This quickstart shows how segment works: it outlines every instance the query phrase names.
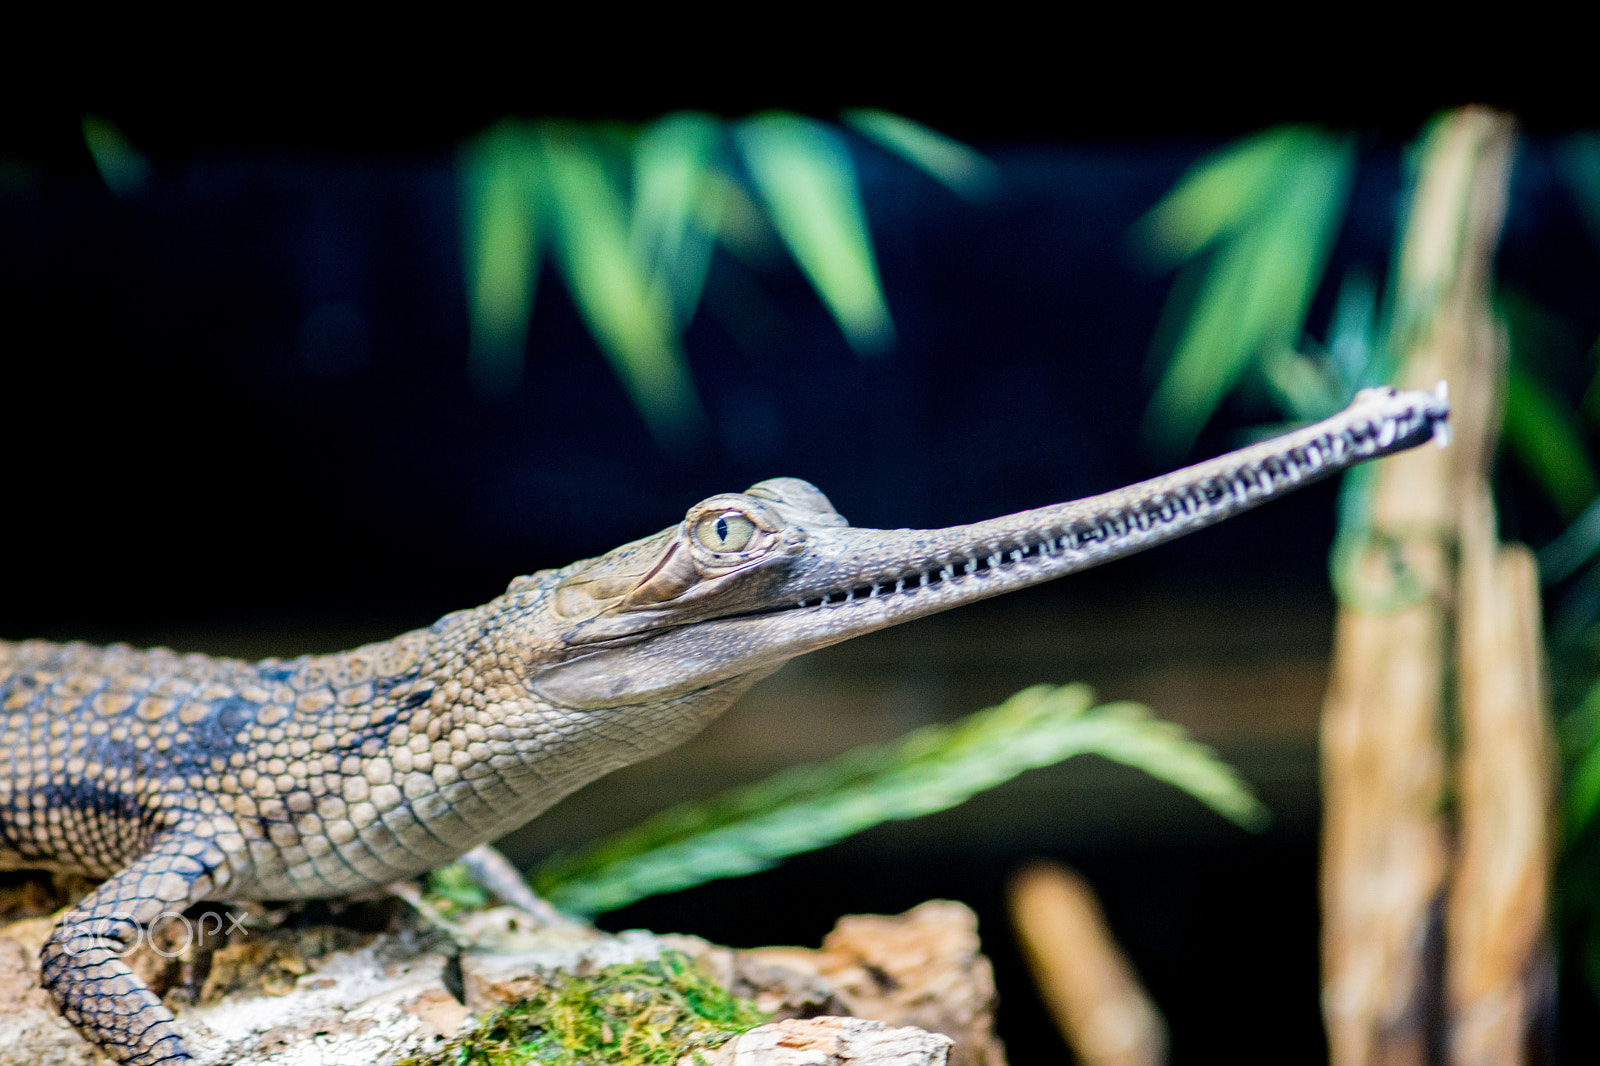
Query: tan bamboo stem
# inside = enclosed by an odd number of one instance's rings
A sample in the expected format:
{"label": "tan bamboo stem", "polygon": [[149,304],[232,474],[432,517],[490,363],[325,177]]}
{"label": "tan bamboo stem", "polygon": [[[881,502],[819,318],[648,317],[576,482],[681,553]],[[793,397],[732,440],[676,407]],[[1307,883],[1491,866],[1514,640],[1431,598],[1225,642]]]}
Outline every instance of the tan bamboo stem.
{"label": "tan bamboo stem", "polygon": [[[1387,462],[1376,476],[1371,541],[1358,566],[1367,597],[1411,599],[1393,610],[1348,603],[1341,608],[1324,727],[1323,1003],[1332,1062],[1339,1066],[1424,1063],[1446,1052],[1458,1063],[1514,1063],[1528,1022],[1526,983],[1539,964],[1548,858],[1548,722],[1540,695],[1537,591],[1525,552],[1498,547],[1487,485],[1505,357],[1505,341],[1491,314],[1490,279],[1510,168],[1513,129],[1508,118],[1471,107],[1441,119],[1427,140],[1400,262],[1395,334],[1406,347],[1401,383],[1451,385],[1455,442],[1447,452],[1420,450]],[[1445,714],[1458,715],[1462,745],[1454,766],[1444,739]],[[1457,817],[1446,816],[1447,782],[1456,782]]]}
{"label": "tan bamboo stem", "polygon": [[1038,862],[1023,869],[1010,884],[1012,920],[1036,983],[1061,1032],[1085,1066],[1157,1066],[1166,1060],[1165,1025],[1112,936],[1091,888],[1074,872],[1054,863]]}

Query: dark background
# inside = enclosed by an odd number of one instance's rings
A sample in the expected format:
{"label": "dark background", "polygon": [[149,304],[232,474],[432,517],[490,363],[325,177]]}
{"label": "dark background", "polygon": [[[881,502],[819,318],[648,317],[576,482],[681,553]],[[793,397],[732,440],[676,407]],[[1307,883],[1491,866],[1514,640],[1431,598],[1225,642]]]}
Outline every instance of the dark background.
{"label": "dark background", "polygon": [[[489,103],[434,110],[238,111],[230,124],[114,95],[20,113],[0,145],[0,315],[6,353],[0,399],[5,565],[0,575],[0,637],[174,642],[187,650],[290,654],[390,635],[498,594],[513,575],[595,554],[673,523],[696,499],[781,474],[812,479],[856,525],[917,526],[964,522],[1117,487],[1176,465],[1141,449],[1137,427],[1152,384],[1147,355],[1170,279],[1137,255],[1129,229],[1203,153],[1270,120],[1307,117],[1363,129],[1360,175],[1328,277],[1359,267],[1383,278],[1405,190],[1402,145],[1442,99],[1417,93],[1380,106],[1274,97],[1230,109],[985,115],[946,101],[904,111],[976,144],[1002,171],[993,199],[973,205],[858,138],[851,142],[898,344],[877,359],[853,354],[800,274],[779,250],[760,274],[719,256],[686,348],[711,427],[686,455],[656,447],[549,269],[539,283],[525,380],[516,395],[485,401],[469,388],[455,165],[458,144],[506,112]],[[643,903],[604,923],[684,930],[732,943],[815,942],[843,911],[896,912],[936,895],[977,907],[1002,979],[1003,1031],[1018,1062],[1059,1054],[1004,930],[1004,875],[1039,854],[1071,860],[1100,890],[1113,925],[1169,1019],[1177,1063],[1257,1047],[1296,1062],[1323,1056],[1317,1009],[1315,794],[1305,789],[1300,809],[1257,838],[1192,813],[1131,840],[1096,827],[1057,831],[1059,814],[991,798],[994,821],[977,833],[883,829],[759,876]],[[1324,578],[1334,491],[1327,484],[1156,552],[1027,595],[1028,610],[1088,612],[1126,596],[1251,597],[1332,609]],[[1500,264],[1504,281],[1555,309],[1578,337],[1600,332],[1594,295],[1600,262],[1558,172],[1557,139],[1579,116],[1535,101],[1517,166]],[[78,135],[82,109],[107,115],[154,161],[153,179],[138,196],[119,200],[97,177]],[[1233,447],[1242,429],[1275,416],[1264,396],[1246,390],[1207,431],[1192,458]],[[567,97],[524,112],[643,119],[663,111]],[[1555,520],[1535,505],[1507,516],[1510,534],[1547,539]],[[774,101],[732,96],[681,102],[739,115]],[[1334,284],[1313,305],[1311,333],[1325,328]],[[836,101],[813,97],[799,103],[824,116]]]}

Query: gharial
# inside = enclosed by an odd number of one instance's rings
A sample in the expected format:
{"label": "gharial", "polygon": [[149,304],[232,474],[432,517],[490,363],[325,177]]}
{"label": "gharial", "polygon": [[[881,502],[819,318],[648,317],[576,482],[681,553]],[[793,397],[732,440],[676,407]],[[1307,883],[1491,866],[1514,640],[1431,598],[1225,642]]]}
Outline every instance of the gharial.
{"label": "gharial", "polygon": [[143,924],[201,900],[279,900],[338,896],[418,875],[514,830],[573,790],[613,770],[667,749],[701,729],[751,684],[790,658],[870,631],[1073,572],[1180,536],[1348,466],[1446,435],[1449,409],[1440,394],[1368,388],[1344,412],[1295,432],[1122,490],[969,525],[927,531],[851,528],[813,485],[784,477],[702,501],[676,526],[591,560],[518,578],[492,603],[448,615],[429,627],[345,653],[255,663],[118,646],[0,642],[0,868],[42,867],[106,880],[62,916],[42,951],[42,981],[69,1022],[121,1063],[192,1062],[172,1015],[120,958]]}

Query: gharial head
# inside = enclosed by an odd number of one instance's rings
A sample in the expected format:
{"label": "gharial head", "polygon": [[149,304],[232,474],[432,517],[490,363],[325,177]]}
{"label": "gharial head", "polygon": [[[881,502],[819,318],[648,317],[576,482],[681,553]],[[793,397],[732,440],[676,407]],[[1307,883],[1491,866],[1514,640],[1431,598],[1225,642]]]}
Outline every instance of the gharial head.
{"label": "gharial head", "polygon": [[531,681],[534,691],[550,703],[576,708],[610,707],[674,698],[736,678],[762,676],[793,656],[894,624],[1055,578],[1171,540],[1357,463],[1447,437],[1448,407],[1441,387],[1438,393],[1368,388],[1338,415],[1294,432],[1125,489],[968,525],[929,530],[852,528],[817,488],[799,479],[777,478],[701,501],[674,527],[559,572],[544,604],[560,645]]}

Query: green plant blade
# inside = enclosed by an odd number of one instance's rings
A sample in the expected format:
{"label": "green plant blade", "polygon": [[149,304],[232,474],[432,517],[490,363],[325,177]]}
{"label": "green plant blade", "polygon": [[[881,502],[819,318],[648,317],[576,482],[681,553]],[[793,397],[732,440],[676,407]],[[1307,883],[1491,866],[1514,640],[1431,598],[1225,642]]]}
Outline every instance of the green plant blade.
{"label": "green plant blade", "polygon": [[149,180],[152,169],[150,160],[132,144],[118,126],[103,117],[89,114],[82,119],[82,133],[85,144],[104,183],[116,196],[128,198],[141,192]]}
{"label": "green plant blade", "polygon": [[[865,355],[885,350],[895,338],[849,154],[838,131],[793,114],[771,113],[731,127],[714,117],[685,111],[640,128],[618,123],[506,122],[466,148],[461,161],[463,260],[471,326],[469,372],[476,389],[488,396],[503,396],[520,387],[527,365],[525,350],[541,254],[548,249],[587,326],[659,444],[681,453],[699,437],[706,421],[683,355],[683,331],[698,311],[714,250],[719,244],[747,264],[764,264],[775,231],[854,348]],[[992,168],[973,153],[914,123],[878,112],[861,112],[858,123],[899,155],[970,189]],[[755,331],[743,320],[729,325],[736,334]],[[743,167],[727,147],[731,135]],[[104,132],[89,124],[86,138]]]}
{"label": "green plant blade", "polygon": [[[1220,171],[1244,185],[1250,196],[1236,195],[1222,203],[1198,195],[1174,196],[1156,210],[1156,226],[1177,232],[1174,247],[1198,249],[1216,244],[1144,421],[1146,437],[1164,451],[1185,451],[1248,365],[1283,349],[1292,349],[1303,332],[1306,311],[1322,275],[1347,197],[1354,156],[1349,142],[1293,131],[1283,137],[1230,156]],[[1194,217],[1186,221],[1172,204],[1193,204]],[[1215,183],[1213,173],[1207,172],[1206,188]]]}
{"label": "green plant blade", "polygon": [[1192,168],[1140,224],[1140,230],[1152,250],[1175,261],[1191,257],[1224,235],[1252,223],[1264,205],[1276,199],[1286,170],[1318,142],[1318,135],[1301,127],[1286,127],[1262,133],[1216,153]]}
{"label": "green plant blade", "polygon": [[682,354],[667,292],[638,260],[629,246],[627,213],[598,150],[575,132],[544,128],[540,137],[558,260],[578,307],[659,444],[677,451],[703,418]]}
{"label": "green plant blade", "polygon": [[1600,736],[1596,735],[1594,725],[1600,718],[1600,682],[1592,685],[1575,717],[1579,719],[1579,727],[1584,734],[1575,746],[1577,750],[1564,801],[1565,828],[1566,838],[1569,842],[1575,839],[1593,819],[1600,806]]}
{"label": "green plant blade", "polygon": [[841,114],[844,122],[889,151],[918,167],[957,193],[973,199],[989,196],[999,184],[999,170],[995,165],[971,148],[909,119],[877,109],[852,109]]}
{"label": "green plant blade", "polygon": [[702,289],[721,212],[723,182],[716,179],[713,164],[721,131],[716,119],[697,113],[679,113],[650,124],[641,132],[633,147],[633,210],[628,242],[636,261],[648,268],[657,282],[669,286],[678,324],[686,324],[693,316]]}
{"label": "green plant blade", "polygon": [[1526,468],[1531,472],[1564,519],[1572,522],[1600,493],[1600,482],[1587,456],[1576,414],[1516,360],[1509,367],[1503,431],[1507,444]]}
{"label": "green plant blade", "polygon": [[1551,585],[1567,580],[1600,552],[1600,499],[1587,508],[1556,539],[1538,552],[1541,579],[1544,584]]}
{"label": "green plant blade", "polygon": [[1150,775],[1185,792],[1239,826],[1254,830],[1264,829],[1268,819],[1268,811],[1228,765],[1220,761],[1212,750],[1191,739],[1181,726],[1154,718],[1151,711],[1142,705],[1124,701],[1096,708],[1106,718],[1101,731],[1087,750]]}
{"label": "green plant blade", "polygon": [[838,136],[820,124],[791,114],[769,114],[748,120],[737,127],[735,139],[752,180],[776,230],[857,352],[878,353],[893,343],[893,331],[848,153]]}
{"label": "green plant blade", "polygon": [[1564,174],[1594,236],[1600,237],[1600,134],[1584,133],[1570,137],[1562,149],[1561,156]]}
{"label": "green plant blade", "polygon": [[915,817],[951,807],[1030,768],[1049,765],[1076,754],[1093,752],[1145,771],[1184,790],[1227,817],[1245,825],[1261,824],[1265,811],[1231,770],[1174,725],[1153,720],[1146,709],[1128,703],[1093,707],[1093,693],[1084,685],[1037,686],[951,726],[919,729],[894,746],[860,748],[823,765],[790,769],[770,779],[699,803],[677,807],[579,853],[554,856],[531,874],[534,887],[555,905],[572,913],[592,914],[615,909],[647,896],[765,869],[787,856],[821,847],[882,822]]}
{"label": "green plant blade", "polygon": [[461,161],[463,232],[470,322],[469,375],[474,386],[481,395],[500,396],[515,390],[523,377],[529,320],[536,290],[540,169],[538,145],[529,128],[506,122],[466,148]]}

